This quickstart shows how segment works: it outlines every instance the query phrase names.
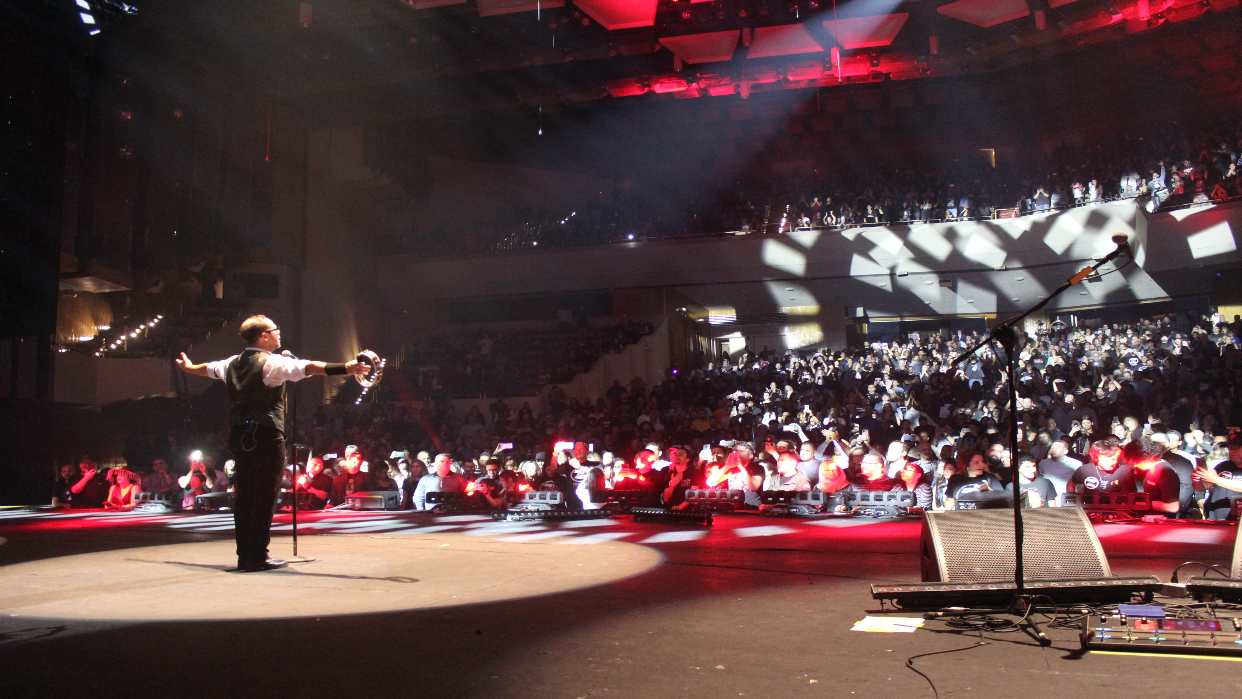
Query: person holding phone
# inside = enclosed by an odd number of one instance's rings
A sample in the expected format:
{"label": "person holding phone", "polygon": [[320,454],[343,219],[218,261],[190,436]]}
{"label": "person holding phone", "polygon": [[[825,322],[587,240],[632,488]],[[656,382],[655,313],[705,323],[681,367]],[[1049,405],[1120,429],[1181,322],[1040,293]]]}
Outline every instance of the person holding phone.
{"label": "person holding phone", "polygon": [[90,458],[85,458],[79,463],[80,477],[70,488],[72,507],[91,508],[102,507],[109,491],[109,484],[104,475]]}
{"label": "person holding phone", "polygon": [[686,491],[690,488],[702,485],[699,471],[692,466],[688,448],[681,445],[674,445],[669,448],[670,465],[667,471],[667,481],[661,491],[661,502],[664,507],[670,509],[684,509],[686,505]]}

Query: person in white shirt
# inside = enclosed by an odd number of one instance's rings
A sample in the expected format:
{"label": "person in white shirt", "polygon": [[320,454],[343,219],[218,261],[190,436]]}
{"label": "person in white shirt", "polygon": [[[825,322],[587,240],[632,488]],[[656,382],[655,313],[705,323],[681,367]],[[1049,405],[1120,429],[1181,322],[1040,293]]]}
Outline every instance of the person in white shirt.
{"label": "person in white shirt", "polygon": [[229,444],[236,464],[234,519],[239,572],[253,572],[282,567],[284,562],[267,558],[272,514],[279,481],[286,459],[284,434],[286,407],[285,382],[301,380],[311,375],[363,375],[371,369],[365,362],[330,363],[298,359],[280,352],[280,328],[266,315],[252,315],[242,322],[239,333],[247,346],[240,354],[210,363],[194,363],[183,351],[175,362],[182,371],[191,375],[223,381],[227,387],[230,400],[229,422],[230,428]]}
{"label": "person in white shirt", "polygon": [[453,461],[451,455],[443,452],[436,455],[431,473],[422,477],[419,481],[413,497],[414,509],[418,511],[435,510],[435,504],[428,506],[427,499],[428,492],[453,492],[464,493],[466,489],[466,480],[452,471]]}
{"label": "person in white shirt", "polygon": [[1062,496],[1066,491],[1066,485],[1072,478],[1074,474],[1082,465],[1081,461],[1068,456],[1069,447],[1068,442],[1063,439],[1058,439],[1051,442],[1048,452],[1048,457],[1039,462],[1038,473],[1052,483],[1058,497]]}
{"label": "person in white shirt", "polygon": [[777,471],[769,475],[764,490],[783,491],[808,491],[812,488],[809,479],[798,469],[798,458],[796,454],[791,452],[781,453],[777,461]]}

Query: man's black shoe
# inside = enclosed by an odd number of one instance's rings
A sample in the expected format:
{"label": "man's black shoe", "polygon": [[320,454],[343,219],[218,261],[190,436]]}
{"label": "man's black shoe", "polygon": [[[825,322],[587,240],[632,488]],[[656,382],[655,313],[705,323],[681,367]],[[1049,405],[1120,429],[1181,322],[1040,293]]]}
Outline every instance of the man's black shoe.
{"label": "man's black shoe", "polygon": [[237,569],[241,572],[259,572],[273,570],[283,568],[287,566],[287,562],[279,559],[269,559],[260,563],[241,566]]}

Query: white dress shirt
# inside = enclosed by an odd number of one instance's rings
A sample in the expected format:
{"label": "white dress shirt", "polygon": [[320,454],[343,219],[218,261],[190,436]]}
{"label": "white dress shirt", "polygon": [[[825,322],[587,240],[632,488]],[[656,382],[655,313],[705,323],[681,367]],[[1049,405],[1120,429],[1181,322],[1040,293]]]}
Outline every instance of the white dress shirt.
{"label": "white dress shirt", "polygon": [[[276,387],[286,382],[295,382],[307,378],[306,368],[310,364],[309,360],[298,359],[275,353],[270,353],[262,369],[264,386],[270,387]],[[207,363],[207,376],[224,382],[229,365],[240,355],[233,355],[227,358]],[[255,347],[248,347],[247,350],[265,351]]]}

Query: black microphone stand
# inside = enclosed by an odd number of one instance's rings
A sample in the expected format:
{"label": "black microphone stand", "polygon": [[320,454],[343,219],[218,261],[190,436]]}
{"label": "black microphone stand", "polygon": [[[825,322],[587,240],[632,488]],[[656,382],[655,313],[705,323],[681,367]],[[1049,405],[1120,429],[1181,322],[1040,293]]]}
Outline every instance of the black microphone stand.
{"label": "black microphone stand", "polygon": [[984,338],[954,359],[952,365],[959,365],[985,346],[995,341],[1005,350],[1006,372],[1009,385],[1009,449],[1013,462],[1010,474],[1010,484],[1013,505],[1015,568],[1014,579],[1016,591],[1011,609],[1023,611],[1022,629],[1037,640],[1042,647],[1052,643],[1030,616],[1029,611],[1035,600],[1025,591],[1024,554],[1024,536],[1021,493],[1017,466],[1018,448],[1017,424],[1018,420],[1016,369],[1019,340],[1017,324],[1045,306],[1060,294],[1098,272],[1100,268],[1123,253],[1131,255],[1125,235],[1113,235],[1113,241],[1118,246],[1114,251],[1079,271],[1035,305],[998,325]]}
{"label": "black microphone stand", "polygon": [[[286,469],[291,465],[293,469],[290,486],[291,506],[292,556],[287,563],[305,563],[312,562],[316,559],[299,556],[298,549],[298,517],[299,497],[298,486],[301,475],[309,470],[309,465],[312,454],[311,450],[307,446],[307,458],[305,470],[301,467],[301,463],[297,457],[297,450],[300,445],[296,441],[297,425],[297,393],[295,389],[287,394],[288,405],[287,437],[288,451],[286,455]],[[283,350],[282,354],[294,359],[297,357],[287,350]]]}

